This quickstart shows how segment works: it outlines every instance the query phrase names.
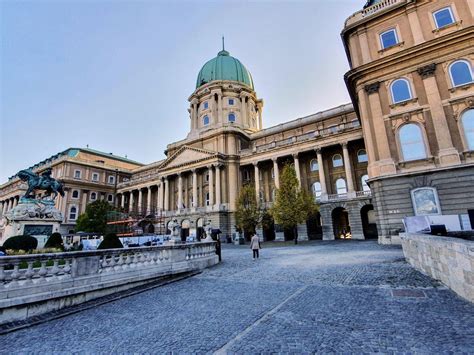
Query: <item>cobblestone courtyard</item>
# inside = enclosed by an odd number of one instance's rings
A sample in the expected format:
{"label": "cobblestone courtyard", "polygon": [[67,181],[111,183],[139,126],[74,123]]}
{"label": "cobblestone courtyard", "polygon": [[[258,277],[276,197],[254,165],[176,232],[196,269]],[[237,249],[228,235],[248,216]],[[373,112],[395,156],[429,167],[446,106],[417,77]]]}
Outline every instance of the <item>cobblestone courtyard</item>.
{"label": "cobblestone courtyard", "polygon": [[38,353],[64,352],[111,353],[264,353],[393,352],[430,353],[455,352],[474,353],[474,306],[431,279],[415,271],[404,262],[401,248],[380,246],[373,242],[354,242],[321,242],[309,245],[272,248],[263,248],[259,261],[252,261],[248,247],[223,246],[223,263],[196,276],[75,314],[5,335],[0,337],[0,352],[5,353],[33,352]]}

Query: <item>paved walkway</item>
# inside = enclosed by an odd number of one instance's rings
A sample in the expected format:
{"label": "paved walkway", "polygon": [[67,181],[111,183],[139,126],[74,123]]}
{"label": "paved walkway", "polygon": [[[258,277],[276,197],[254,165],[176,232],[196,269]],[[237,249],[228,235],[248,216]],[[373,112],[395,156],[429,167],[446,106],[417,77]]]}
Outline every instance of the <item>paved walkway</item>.
{"label": "paved walkway", "polygon": [[429,354],[448,352],[474,353],[474,307],[431,279],[415,271],[403,261],[401,248],[380,246],[373,242],[322,242],[310,245],[263,249],[261,260],[252,261],[248,247],[223,247],[223,263],[194,277],[72,315],[0,337],[0,353],[34,352],[38,353],[67,352],[108,353],[269,353],[412,352]]}

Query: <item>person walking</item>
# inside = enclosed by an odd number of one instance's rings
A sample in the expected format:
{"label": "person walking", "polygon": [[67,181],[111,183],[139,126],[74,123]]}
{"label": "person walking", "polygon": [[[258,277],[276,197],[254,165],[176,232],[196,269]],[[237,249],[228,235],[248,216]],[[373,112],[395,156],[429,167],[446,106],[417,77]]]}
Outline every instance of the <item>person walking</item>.
{"label": "person walking", "polygon": [[257,234],[254,234],[251,239],[250,248],[252,249],[253,255],[253,260],[255,260],[259,258],[259,253],[260,245],[259,238]]}

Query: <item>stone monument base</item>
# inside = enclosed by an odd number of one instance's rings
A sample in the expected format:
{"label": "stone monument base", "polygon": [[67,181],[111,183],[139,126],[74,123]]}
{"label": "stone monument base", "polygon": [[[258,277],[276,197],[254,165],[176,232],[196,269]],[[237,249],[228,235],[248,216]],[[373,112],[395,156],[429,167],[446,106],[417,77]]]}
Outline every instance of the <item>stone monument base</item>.
{"label": "stone monument base", "polygon": [[0,222],[0,245],[3,245],[4,241],[12,236],[21,235],[31,235],[38,238],[38,248],[42,248],[43,241],[53,233],[59,231],[60,224],[63,220],[62,215],[54,206],[54,202],[22,198],[17,206],[12,209],[5,214]]}

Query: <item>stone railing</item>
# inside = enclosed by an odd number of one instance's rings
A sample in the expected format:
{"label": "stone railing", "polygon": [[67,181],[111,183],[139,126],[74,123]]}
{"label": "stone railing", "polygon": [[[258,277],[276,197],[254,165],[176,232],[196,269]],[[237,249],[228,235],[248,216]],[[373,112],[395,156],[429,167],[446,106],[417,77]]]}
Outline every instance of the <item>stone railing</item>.
{"label": "stone railing", "polygon": [[320,202],[328,202],[347,200],[358,198],[370,198],[371,196],[371,192],[370,190],[368,191],[359,191],[351,192],[340,194],[332,194],[324,196],[321,196]]}
{"label": "stone railing", "polygon": [[31,316],[59,309],[67,305],[72,305],[149,283],[163,277],[200,270],[218,263],[218,258],[216,254],[215,241],[177,245],[75,252],[0,257],[0,324],[25,319]]}
{"label": "stone railing", "polygon": [[345,27],[346,27],[368,17],[377,13],[381,12],[382,10],[386,10],[395,5],[407,2],[407,0],[384,0],[382,1],[355,13],[347,19],[345,23]]}
{"label": "stone railing", "polygon": [[400,235],[404,254],[407,261],[415,268],[425,274],[442,282],[451,289],[462,297],[474,303],[474,242],[457,238],[447,237],[440,237],[431,235],[402,233]]}

